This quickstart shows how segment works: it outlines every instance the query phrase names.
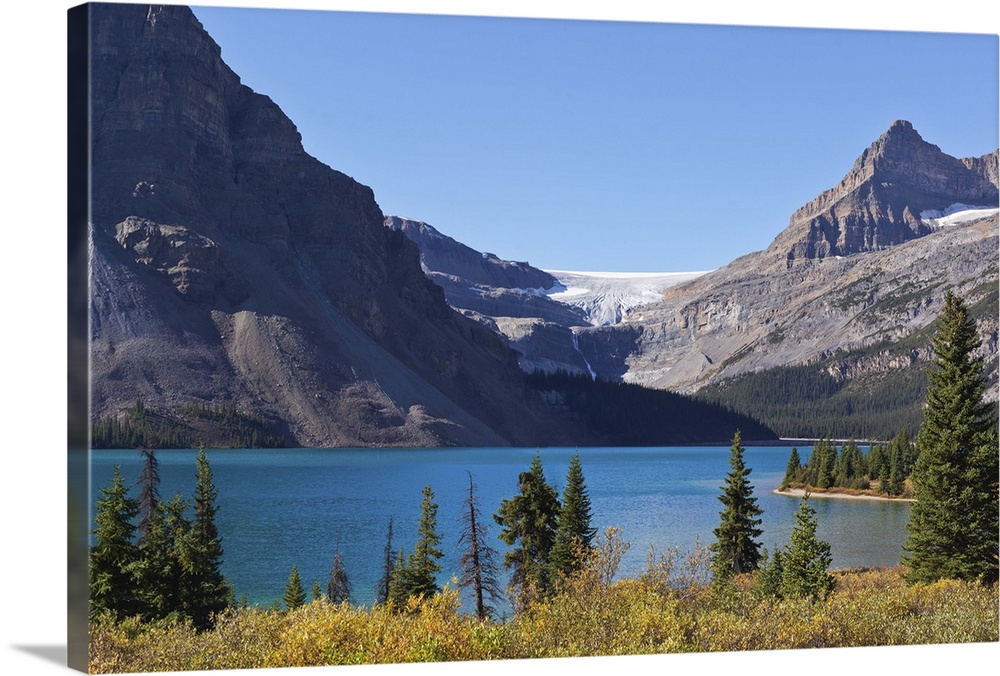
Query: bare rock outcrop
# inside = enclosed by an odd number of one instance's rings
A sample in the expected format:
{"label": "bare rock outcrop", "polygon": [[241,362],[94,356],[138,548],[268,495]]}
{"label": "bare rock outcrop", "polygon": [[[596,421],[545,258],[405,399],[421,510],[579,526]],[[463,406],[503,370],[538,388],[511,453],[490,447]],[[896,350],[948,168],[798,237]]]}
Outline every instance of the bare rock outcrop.
{"label": "bare rock outcrop", "polygon": [[995,206],[998,201],[996,152],[978,158],[958,159],[945,154],[936,146],[924,141],[908,121],[898,120],[858,158],[852,168],[838,185],[824,192],[792,214],[788,227],[776,238],[768,250],[789,267],[803,261],[884,249],[932,233],[936,227],[923,221],[920,215],[924,211],[943,210],[956,203],[978,206]]}

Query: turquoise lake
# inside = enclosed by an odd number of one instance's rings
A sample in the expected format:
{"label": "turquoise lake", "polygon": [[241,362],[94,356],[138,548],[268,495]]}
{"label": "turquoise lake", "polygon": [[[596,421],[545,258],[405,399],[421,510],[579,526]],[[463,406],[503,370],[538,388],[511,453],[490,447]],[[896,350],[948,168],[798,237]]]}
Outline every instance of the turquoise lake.
{"label": "turquoise lake", "polygon": [[[518,474],[527,469],[536,449],[478,448],[474,449],[300,449],[206,450],[218,492],[218,523],[224,550],[223,572],[235,587],[237,598],[267,606],[280,599],[293,564],[299,568],[307,593],[315,580],[325,584],[338,542],[356,603],[371,604],[381,572],[388,520],[394,518],[394,549],[413,549],[422,488],[431,484],[438,506],[438,530],[444,538],[441,584],[458,575],[459,552],[456,547],[470,471],[476,484],[481,512],[490,527],[491,545],[501,552],[505,550],[491,517],[503,499],[516,495]],[[712,541],[722,507],[718,499],[728,468],[729,447],[673,447],[665,448],[580,448],[579,453],[592,505],[594,527],[618,526],[631,547],[622,564],[620,576],[638,575],[644,569],[650,546],[660,553],[677,546],[682,552]],[[817,513],[819,537],[831,544],[834,568],[891,565],[900,562],[910,504],[901,502],[812,498],[810,503]],[[770,551],[787,544],[800,499],[772,494],[783,477],[790,447],[748,447],[744,455],[759,506],[764,510],[762,544]],[[195,486],[195,450],[159,450],[160,494],[165,501],[178,492],[188,500]],[[141,462],[135,450],[91,451],[92,505],[101,487],[109,485],[114,466],[119,464],[128,485],[135,484]],[[561,492],[573,448],[547,448],[539,450],[547,479]],[[804,461],[810,449],[799,448]]]}

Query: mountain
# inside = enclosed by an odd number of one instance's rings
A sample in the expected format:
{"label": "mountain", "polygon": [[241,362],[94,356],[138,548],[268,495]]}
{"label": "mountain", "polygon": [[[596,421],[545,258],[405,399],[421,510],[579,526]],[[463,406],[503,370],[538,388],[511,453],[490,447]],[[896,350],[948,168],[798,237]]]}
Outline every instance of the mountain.
{"label": "mountain", "polygon": [[417,250],[404,237],[385,228],[371,189],[306,154],[295,126],[270,99],[247,88],[222,60],[219,47],[185,7],[95,4],[91,8],[92,68],[91,382],[93,418],[119,415],[140,399],[148,409],[176,412],[191,404],[231,405],[260,417],[295,445],[474,445],[573,441],[572,427],[549,416],[527,392],[515,356],[493,332],[449,310],[440,289],[422,275]]}
{"label": "mountain", "polygon": [[[810,419],[839,420],[838,434],[874,434],[872,426],[891,419],[912,431],[919,420],[930,337],[947,289],[961,295],[975,311],[993,399],[997,390],[997,311],[998,281],[997,152],[975,158],[955,159],[922,140],[909,123],[898,121],[860,156],[842,182],[794,212],[787,227],[765,251],[748,254],[715,271],[664,292],[662,302],[647,306],[606,331],[633,338],[626,355],[612,371],[627,381],[675,391],[700,392],[709,399],[763,419],[783,434],[804,434]],[[791,387],[790,382],[806,379],[810,387]],[[828,433],[829,427],[810,431],[818,436]],[[780,409],[765,413],[768,403]],[[824,409],[839,404],[839,413]]]}
{"label": "mountain", "polygon": [[[263,439],[304,446],[580,445],[618,443],[611,427],[596,427],[567,405],[554,386],[535,387],[518,366],[518,356],[494,330],[451,309],[441,288],[424,276],[418,249],[403,232],[388,228],[371,189],[305,153],[296,125],[267,97],[250,90],[222,60],[221,51],[188,7],[94,3],[88,6],[91,229],[89,233],[91,417],[102,443],[133,445],[143,437],[173,444],[242,445]],[[761,439],[772,432],[712,405],[694,404],[709,422],[702,431],[665,413],[644,439],[656,442],[722,440],[736,428],[753,424]],[[546,274],[508,266],[503,278],[512,283],[548,283]],[[499,261],[477,268],[466,260],[465,275],[499,273]],[[579,316],[573,309],[554,305],[566,318]]]}
{"label": "mountain", "polygon": [[909,122],[897,119],[856,161],[853,167],[837,186],[824,192],[792,214],[789,225],[769,248],[774,252],[784,254],[788,266],[801,261],[880,250],[930,234],[937,228],[924,214],[944,210],[954,205],[995,206],[998,200],[997,177],[997,153],[976,158],[959,159],[946,155],[936,146],[925,142]]}
{"label": "mountain", "polygon": [[[977,319],[994,399],[997,380],[998,229],[997,152],[958,160],[923,140],[909,122],[899,120],[862,153],[843,180],[798,209],[766,250],[748,254],[717,270],[688,276],[549,272],[559,285],[531,290],[534,305],[476,307],[475,317],[500,333],[519,354],[522,369],[568,372],[693,394],[761,419],[783,434],[823,436],[836,428],[841,436],[895,433],[892,428],[914,430],[919,420],[932,329],[947,289],[965,297]],[[472,285],[449,257],[430,257],[429,240],[416,238],[431,278],[452,281],[467,291]],[[588,326],[560,320],[557,312],[537,310],[542,292],[549,301],[558,301],[582,311]],[[457,293],[447,295],[454,306],[467,307]],[[483,295],[501,295],[507,291],[490,287]],[[472,251],[470,259],[491,257]]]}
{"label": "mountain", "polygon": [[545,294],[560,287],[554,276],[527,263],[502,259],[491,253],[477,251],[440,232],[427,223],[389,215],[385,220],[385,226],[391,230],[401,232],[419,248],[422,269],[427,276],[444,290],[446,299],[451,306],[481,320],[485,317],[536,317],[565,326],[582,326],[588,324],[582,311],[551,300]]}

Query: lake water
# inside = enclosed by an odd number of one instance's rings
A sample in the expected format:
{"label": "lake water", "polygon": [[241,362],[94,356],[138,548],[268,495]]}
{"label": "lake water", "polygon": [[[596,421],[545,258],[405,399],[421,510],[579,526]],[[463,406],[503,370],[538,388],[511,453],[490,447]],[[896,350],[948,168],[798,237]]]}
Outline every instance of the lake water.
{"label": "lake water", "polygon": [[[298,565],[307,593],[316,579],[325,585],[338,541],[356,603],[371,603],[381,572],[388,520],[394,518],[394,549],[414,547],[422,487],[431,484],[438,506],[438,531],[443,537],[443,570],[437,577],[442,584],[458,573],[457,537],[461,528],[462,501],[468,493],[468,471],[474,476],[483,519],[489,523],[491,543],[499,552],[505,550],[491,517],[503,499],[517,494],[517,474],[527,470],[536,449],[350,449],[206,450],[218,492],[218,524],[224,547],[223,572],[235,587],[237,597],[268,606],[281,598],[292,564]],[[722,506],[718,499],[728,468],[729,449],[720,447],[666,448],[580,448],[579,453],[592,505],[594,527],[618,526],[632,547],[622,563],[621,576],[637,575],[644,569],[650,545],[660,553],[677,546],[683,551],[711,542]],[[900,561],[909,511],[909,503],[813,498],[810,503],[817,513],[819,537],[832,545],[833,567],[893,565]],[[800,499],[772,494],[783,477],[790,450],[785,447],[750,447],[744,452],[758,504],[764,509],[762,544],[770,551],[787,544]],[[195,484],[195,450],[159,450],[160,494],[165,501],[178,492],[189,500]],[[119,464],[128,485],[134,484],[141,464],[136,450],[91,452],[92,502],[97,500],[99,487],[109,486],[114,466]],[[547,448],[540,451],[546,477],[561,493],[573,448]],[[799,449],[805,460],[809,449]]]}

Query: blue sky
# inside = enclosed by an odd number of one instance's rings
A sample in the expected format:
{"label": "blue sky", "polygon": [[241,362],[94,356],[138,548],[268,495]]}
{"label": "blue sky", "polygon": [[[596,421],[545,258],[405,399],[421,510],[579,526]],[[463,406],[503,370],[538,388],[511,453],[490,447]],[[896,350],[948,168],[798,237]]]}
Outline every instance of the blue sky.
{"label": "blue sky", "polygon": [[838,182],[857,156],[896,119],[908,119],[925,139],[953,156],[981,155],[997,148],[997,36],[991,35],[717,26],[609,21],[531,19],[196,7],[195,12],[222,48],[224,59],[250,87],[271,97],[299,127],[307,152],[374,189],[383,212],[423,220],[475,248],[552,269],[655,271],[714,269],[741,254],[766,247],[797,207]]}

